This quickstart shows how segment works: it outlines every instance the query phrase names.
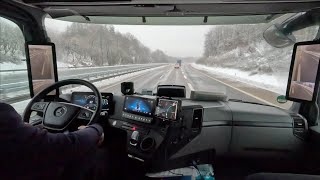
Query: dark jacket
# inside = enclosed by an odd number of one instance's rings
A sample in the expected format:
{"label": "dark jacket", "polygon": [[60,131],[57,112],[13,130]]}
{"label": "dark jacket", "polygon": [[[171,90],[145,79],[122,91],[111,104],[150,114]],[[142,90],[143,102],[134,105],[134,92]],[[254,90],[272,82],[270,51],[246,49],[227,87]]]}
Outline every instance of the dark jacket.
{"label": "dark jacket", "polygon": [[31,126],[23,123],[19,114],[9,105],[0,102],[0,179],[59,179],[60,172],[66,164],[68,164],[74,160],[78,160],[84,157],[89,153],[95,150],[100,136],[103,131],[100,125],[93,125],[88,128],[67,134],[59,133],[54,134],[49,132],[46,130]]}

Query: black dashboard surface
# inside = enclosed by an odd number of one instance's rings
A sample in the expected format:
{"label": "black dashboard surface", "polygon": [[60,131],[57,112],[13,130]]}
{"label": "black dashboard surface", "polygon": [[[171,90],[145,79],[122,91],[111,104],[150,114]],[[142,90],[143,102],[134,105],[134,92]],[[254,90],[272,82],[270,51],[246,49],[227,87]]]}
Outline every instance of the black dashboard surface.
{"label": "black dashboard surface", "polygon": [[[250,134],[250,136],[255,138],[255,140],[251,141],[253,147],[255,147],[254,143],[261,142],[270,145],[265,151],[272,150],[273,146],[277,146],[278,150],[285,146],[287,147],[284,149],[295,149],[302,141],[294,136],[292,132],[293,124],[293,119],[288,111],[275,107],[260,105],[237,102],[217,102],[195,101],[186,99],[182,99],[182,107],[193,106],[197,105],[204,107],[202,129],[202,133],[193,140],[198,142],[189,143],[186,148],[180,150],[179,153],[183,154],[201,150],[213,148],[219,154],[227,153],[236,142],[231,140],[237,137],[237,133],[240,133],[241,135]],[[116,113],[109,119],[122,119],[121,112],[117,111],[117,110],[122,108],[123,97],[115,97],[116,105]],[[240,128],[262,128],[259,133],[250,131],[250,132]],[[262,136],[256,136],[261,133],[265,135]],[[233,136],[231,131],[235,132]],[[269,137],[269,139],[265,139],[265,137]],[[245,140],[250,144],[250,141]],[[278,135],[277,138],[273,136]],[[277,131],[281,132],[280,135]],[[242,132],[237,132],[241,130]]]}
{"label": "black dashboard surface", "polygon": [[[196,101],[188,99],[181,99],[182,107],[181,116],[179,120],[168,124],[158,120],[152,123],[144,123],[123,117],[123,109],[125,100],[125,96],[121,96],[113,95],[114,113],[109,116],[109,122],[110,126],[126,130],[128,135],[128,153],[132,155],[136,158],[143,161],[147,159],[155,158],[155,154],[165,153],[167,157],[159,156],[166,160],[171,160],[180,159],[201,152],[208,151],[213,152],[215,156],[224,156],[255,157],[290,158],[297,155],[303,148],[305,143],[303,139],[298,137],[294,134],[295,131],[293,113],[276,107],[239,102],[205,101]],[[193,128],[194,115],[196,110],[201,110],[201,128]],[[138,145],[133,146],[130,140],[137,134],[133,132],[138,130],[140,139]],[[158,97],[152,96],[140,96],[146,98],[156,99]],[[143,148],[145,145],[150,145],[151,149]],[[160,148],[165,149],[161,152],[157,152]],[[301,116],[302,121],[306,123],[305,119]],[[294,117],[301,117],[296,115]]]}

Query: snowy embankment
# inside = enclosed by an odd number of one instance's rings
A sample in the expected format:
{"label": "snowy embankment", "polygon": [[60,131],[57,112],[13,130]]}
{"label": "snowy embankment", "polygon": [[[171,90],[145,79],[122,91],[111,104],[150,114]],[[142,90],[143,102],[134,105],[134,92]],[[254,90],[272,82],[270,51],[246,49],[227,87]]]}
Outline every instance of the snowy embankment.
{"label": "snowy embankment", "polygon": [[271,74],[254,74],[251,72],[247,71],[243,71],[236,69],[227,68],[215,67],[210,67],[193,63],[192,66],[197,69],[206,71],[211,74],[222,77],[237,81],[239,81],[245,83],[264,89],[280,94],[285,94],[287,85],[288,72],[274,72]]}
{"label": "snowy embankment", "polygon": [[17,64],[6,62],[2,63],[0,63],[0,70],[13,70],[22,69],[26,69],[27,67],[25,62],[18,64]]}

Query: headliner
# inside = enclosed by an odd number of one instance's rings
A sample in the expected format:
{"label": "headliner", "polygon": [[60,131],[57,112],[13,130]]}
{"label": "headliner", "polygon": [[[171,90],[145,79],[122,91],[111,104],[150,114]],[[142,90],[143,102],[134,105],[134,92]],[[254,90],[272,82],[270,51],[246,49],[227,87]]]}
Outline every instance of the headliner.
{"label": "headliner", "polygon": [[283,14],[290,13],[304,12],[316,8],[320,8],[320,2],[313,0],[262,0],[258,1],[254,0],[137,0],[127,1],[123,0],[117,1],[99,0],[95,1],[79,0],[76,2],[69,0],[47,0],[47,2],[42,0],[17,0],[17,2],[40,8],[50,15],[52,18],[56,18],[67,21],[78,22],[83,22],[90,23],[86,17],[86,15],[90,19],[102,19],[96,16],[111,17],[124,17],[130,19],[129,17],[139,17],[139,20],[133,20],[136,22],[127,22],[120,19],[118,23],[113,21],[116,24],[144,24],[147,19],[151,25],[153,21],[152,17],[164,17],[159,24],[166,24],[165,19],[171,19],[167,17],[201,17],[201,23],[198,19],[193,22],[189,19],[189,24],[202,24],[207,21],[205,24],[216,24],[216,21],[210,22],[206,20],[206,16],[210,18],[212,16],[235,16],[258,15],[265,15],[272,18],[270,19],[264,17],[256,23],[262,23],[267,22]]}

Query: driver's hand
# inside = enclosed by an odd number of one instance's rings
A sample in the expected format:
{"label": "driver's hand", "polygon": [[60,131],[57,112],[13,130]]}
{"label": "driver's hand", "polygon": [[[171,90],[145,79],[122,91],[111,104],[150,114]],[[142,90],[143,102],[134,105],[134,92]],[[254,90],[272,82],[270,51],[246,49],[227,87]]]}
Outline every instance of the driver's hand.
{"label": "driver's hand", "polygon": [[[98,146],[99,146],[103,143],[104,139],[104,133],[102,133],[100,137],[98,142]],[[78,127],[78,130],[84,129],[88,127],[89,126],[86,126],[82,125]]]}
{"label": "driver's hand", "polygon": [[86,126],[82,125],[78,127],[78,130],[81,130],[87,128],[89,126]]}
{"label": "driver's hand", "polygon": [[32,126],[30,123],[26,122],[23,123],[28,126]]}
{"label": "driver's hand", "polygon": [[100,144],[101,146],[104,141],[104,133],[102,133],[98,142],[99,147],[100,146]]}

